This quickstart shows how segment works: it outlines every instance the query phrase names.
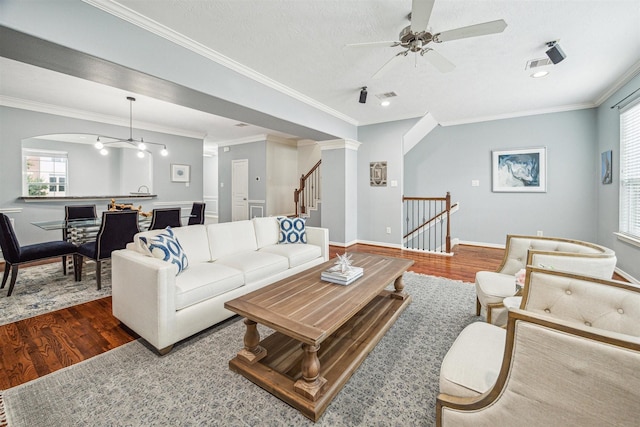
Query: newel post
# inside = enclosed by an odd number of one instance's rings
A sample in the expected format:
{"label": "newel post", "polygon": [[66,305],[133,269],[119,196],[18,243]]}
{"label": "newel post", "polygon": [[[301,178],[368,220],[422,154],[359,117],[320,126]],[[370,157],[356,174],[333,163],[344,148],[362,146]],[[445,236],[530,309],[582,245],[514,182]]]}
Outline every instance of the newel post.
{"label": "newel post", "polygon": [[446,252],[449,253],[451,252],[451,245],[450,224],[450,217],[451,203],[451,199],[450,192],[446,192],[446,209],[447,221],[446,242]]}

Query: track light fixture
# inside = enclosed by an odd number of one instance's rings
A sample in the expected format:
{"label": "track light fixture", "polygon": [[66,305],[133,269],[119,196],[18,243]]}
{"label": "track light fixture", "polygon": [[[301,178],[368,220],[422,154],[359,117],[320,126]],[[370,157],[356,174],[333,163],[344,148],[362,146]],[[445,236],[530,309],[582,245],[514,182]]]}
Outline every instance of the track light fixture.
{"label": "track light fixture", "polygon": [[359,97],[359,103],[363,103],[362,104],[366,103],[368,91],[367,93],[367,87],[365,86],[361,88],[361,89]]}
{"label": "track light fixture", "polygon": [[557,64],[566,58],[565,54],[560,47],[557,41],[551,41],[546,43],[549,48],[546,52],[547,55],[553,64]]}
{"label": "track light fixture", "polygon": [[144,141],[143,138],[135,139],[132,136],[132,104],[136,99],[130,96],[126,98],[130,103],[130,121],[129,125],[130,133],[129,138],[125,139],[102,136],[103,139],[109,139],[109,141],[102,141],[100,136],[98,136],[94,147],[99,150],[102,155],[107,155],[108,153],[106,146],[110,144],[121,143],[126,143],[135,146],[138,150],[138,157],[143,157],[145,156],[144,152],[151,153],[147,148],[149,144],[163,147],[159,153],[163,156],[168,156],[168,151],[166,145],[152,142]]}

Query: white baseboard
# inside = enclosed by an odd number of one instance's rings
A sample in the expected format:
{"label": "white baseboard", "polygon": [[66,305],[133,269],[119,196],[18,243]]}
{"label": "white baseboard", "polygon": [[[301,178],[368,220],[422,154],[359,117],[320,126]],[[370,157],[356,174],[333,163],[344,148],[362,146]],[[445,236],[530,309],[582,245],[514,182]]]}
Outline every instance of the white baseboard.
{"label": "white baseboard", "polygon": [[332,246],[345,247],[345,248],[353,245],[359,243],[357,240],[356,240],[349,242],[345,243],[339,242],[335,242],[329,241],[329,245]]}
{"label": "white baseboard", "polygon": [[458,241],[458,244],[463,245],[475,246],[486,247],[501,249],[505,249],[505,244],[498,244],[481,242],[463,241]]}

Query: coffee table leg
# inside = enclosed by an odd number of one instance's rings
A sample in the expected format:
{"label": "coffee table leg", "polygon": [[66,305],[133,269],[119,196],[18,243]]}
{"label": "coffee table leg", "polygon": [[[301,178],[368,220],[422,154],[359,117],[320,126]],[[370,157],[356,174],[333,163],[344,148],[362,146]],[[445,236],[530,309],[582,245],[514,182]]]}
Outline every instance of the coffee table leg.
{"label": "coffee table leg", "polygon": [[259,345],[260,341],[260,336],[257,327],[257,323],[249,319],[245,319],[244,322],[246,326],[246,331],[244,337],[244,349],[237,353],[238,358],[250,364],[256,363],[267,355],[266,349]]}
{"label": "coffee table leg", "polygon": [[391,297],[396,299],[405,300],[408,296],[408,295],[404,290],[404,286],[403,275],[401,275],[395,279],[394,284],[395,292],[391,294]]}
{"label": "coffee table leg", "polygon": [[303,344],[302,346],[304,353],[301,368],[302,378],[296,381],[294,385],[294,390],[303,396],[315,402],[320,397],[322,389],[326,383],[327,380],[319,375],[320,371],[320,363],[317,356],[318,346]]}

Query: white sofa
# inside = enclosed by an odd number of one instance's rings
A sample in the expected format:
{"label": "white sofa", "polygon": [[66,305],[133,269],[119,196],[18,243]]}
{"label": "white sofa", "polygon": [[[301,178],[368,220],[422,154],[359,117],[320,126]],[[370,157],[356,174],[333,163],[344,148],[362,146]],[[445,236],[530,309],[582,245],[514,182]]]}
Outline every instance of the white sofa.
{"label": "white sofa", "polygon": [[328,229],[306,226],[307,244],[278,244],[280,229],[277,217],[268,217],[227,223],[185,226],[172,229],[188,259],[188,267],[177,276],[178,267],[166,261],[150,256],[140,239],[154,237],[165,230],[157,230],[138,233],[126,249],[112,252],[112,296],[114,316],[156,348],[160,354],[168,353],[175,343],[234,315],[223,307],[225,302],[274,282],[288,277],[328,260]]}
{"label": "white sofa", "polygon": [[508,235],[506,241],[505,252],[501,265],[495,272],[487,271],[481,271],[476,274],[475,282],[477,298],[476,303],[476,315],[484,313],[487,322],[500,326],[505,326],[507,318],[507,311],[503,304],[504,297],[513,296],[516,292],[515,274],[527,265],[542,266],[547,268],[607,279],[611,279],[614,272],[617,260],[614,251],[608,248],[591,243],[577,240],[552,237],[547,237],[516,235]]}

